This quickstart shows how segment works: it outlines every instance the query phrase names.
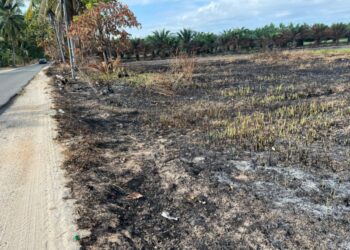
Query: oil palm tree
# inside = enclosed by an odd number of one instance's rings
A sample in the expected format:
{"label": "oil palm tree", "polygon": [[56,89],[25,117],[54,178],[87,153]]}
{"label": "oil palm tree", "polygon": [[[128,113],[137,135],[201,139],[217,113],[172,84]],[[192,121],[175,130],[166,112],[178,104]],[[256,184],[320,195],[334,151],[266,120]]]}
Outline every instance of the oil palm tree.
{"label": "oil palm tree", "polygon": [[186,28],[177,33],[178,41],[179,39],[179,44],[182,50],[184,50],[186,53],[190,53],[192,49],[193,45],[193,40],[196,35],[196,32],[190,29],[186,29]]}
{"label": "oil palm tree", "polygon": [[276,38],[281,35],[280,30],[280,29],[273,24],[269,24],[271,25],[267,25],[261,28],[256,29],[255,31],[257,38],[257,45],[258,45],[260,49],[267,50],[268,48],[272,49],[275,44],[274,45],[275,38]]}
{"label": "oil palm tree", "polygon": [[218,37],[218,42],[221,49],[221,50],[228,51],[230,50],[230,46],[229,42],[230,38],[230,30],[224,30],[222,34]]}
{"label": "oil palm tree", "polygon": [[39,20],[43,18],[48,18],[49,22],[54,30],[54,34],[56,39],[58,53],[61,57],[61,62],[65,63],[64,47],[63,46],[64,42],[63,33],[61,29],[60,20],[56,17],[59,16],[62,20],[62,15],[60,6],[57,1],[39,0],[30,0],[28,7],[25,14],[25,19],[27,22],[31,22],[35,19]]}
{"label": "oil palm tree", "polygon": [[194,50],[195,50],[197,54],[206,53],[213,53],[215,49],[216,47],[217,49],[217,37],[215,34],[211,33],[197,32],[195,35],[194,39],[193,37],[193,42]]}
{"label": "oil palm tree", "polygon": [[220,42],[222,47],[226,48],[227,51],[233,50],[234,51],[238,51],[240,48],[240,42],[244,37],[247,30],[243,27],[241,28],[225,30],[221,35],[219,39]]}
{"label": "oil palm tree", "polygon": [[286,26],[282,24],[280,25],[281,33],[281,39],[284,41],[285,45],[289,45],[288,44],[293,48],[297,47],[298,45],[301,46],[302,46],[303,42],[303,35],[305,28],[305,26],[297,24],[295,25],[292,23],[290,23],[290,24]]}
{"label": "oil palm tree", "polygon": [[156,51],[156,54],[162,56],[160,57],[164,57],[169,54],[172,50],[174,46],[174,39],[170,31],[165,29],[158,31],[154,31],[152,35],[147,38],[152,45],[153,49]]}
{"label": "oil palm tree", "polygon": [[343,23],[336,23],[331,26],[332,37],[335,43],[338,44],[340,39],[346,37],[348,32],[347,27],[347,25]]}
{"label": "oil palm tree", "polygon": [[327,39],[327,36],[328,38],[330,32],[328,26],[324,24],[320,23],[316,23],[318,24],[314,24],[311,28],[312,32],[312,35],[315,41],[316,45],[320,45],[323,40]]}
{"label": "oil palm tree", "polygon": [[133,38],[135,39],[131,39],[131,45],[132,53],[136,56],[136,60],[139,61],[140,59],[140,53],[145,51],[145,41],[143,39],[139,38]]}
{"label": "oil palm tree", "polygon": [[18,38],[20,37],[23,27],[24,23],[24,17],[21,12],[20,8],[20,4],[15,1],[1,0],[0,3],[0,34],[7,42],[7,43],[11,44],[12,50],[12,63],[15,67],[16,61],[16,46],[18,42]]}

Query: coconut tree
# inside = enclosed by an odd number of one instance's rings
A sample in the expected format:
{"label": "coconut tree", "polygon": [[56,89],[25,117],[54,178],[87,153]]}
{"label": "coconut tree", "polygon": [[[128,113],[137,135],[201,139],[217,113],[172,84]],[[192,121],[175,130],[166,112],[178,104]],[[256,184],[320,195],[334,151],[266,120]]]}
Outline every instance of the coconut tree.
{"label": "coconut tree", "polygon": [[20,37],[24,24],[24,17],[21,12],[20,8],[20,4],[14,1],[0,0],[0,34],[7,42],[7,43],[11,44],[12,50],[12,63],[15,67],[16,63],[16,47],[18,42],[18,38]]}
{"label": "coconut tree", "polygon": [[8,65],[8,57],[7,55],[8,45],[3,37],[0,36],[0,67],[2,67],[6,65]]}
{"label": "coconut tree", "polygon": [[44,0],[45,1],[37,0],[30,0],[28,7],[25,14],[25,19],[28,23],[39,22],[46,22],[46,20],[42,20],[42,18],[47,18],[53,29],[57,45],[57,49],[63,63],[65,63],[64,46],[63,34],[61,28],[60,23],[57,17],[60,15],[60,9],[58,5],[54,6],[58,2],[51,2]]}
{"label": "coconut tree", "polygon": [[[66,34],[72,21],[74,15],[78,13],[78,10],[82,8],[81,0],[41,0],[40,11],[41,15],[45,17],[49,17],[51,22],[54,27],[58,44],[60,47],[60,51],[63,51],[62,45],[60,42],[63,32],[61,29],[61,23],[64,23],[65,29]],[[66,40],[68,49],[72,75],[73,79],[75,77],[74,70],[75,61],[74,50],[74,44],[72,39],[68,38]],[[64,57],[62,59],[64,62]]]}
{"label": "coconut tree", "polygon": [[82,1],[78,0],[42,0],[40,5],[40,9],[41,13],[45,16],[47,15],[49,11],[51,11],[55,14],[56,18],[62,21],[64,21],[64,12],[66,9],[67,18],[69,23],[73,20],[73,16],[79,12],[79,10],[83,9],[83,6]]}

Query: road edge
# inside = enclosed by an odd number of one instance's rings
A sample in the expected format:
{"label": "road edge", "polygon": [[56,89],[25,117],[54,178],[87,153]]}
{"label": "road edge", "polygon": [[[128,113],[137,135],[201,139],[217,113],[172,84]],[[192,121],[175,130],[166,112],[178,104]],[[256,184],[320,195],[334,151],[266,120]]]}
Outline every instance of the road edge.
{"label": "road edge", "polygon": [[44,67],[36,74],[31,78],[29,79],[27,83],[22,86],[19,91],[10,97],[8,99],[5,103],[0,105],[0,115],[4,113],[13,103],[16,99],[24,90],[34,79],[39,73],[43,71],[48,69],[52,65],[47,65],[49,66]]}

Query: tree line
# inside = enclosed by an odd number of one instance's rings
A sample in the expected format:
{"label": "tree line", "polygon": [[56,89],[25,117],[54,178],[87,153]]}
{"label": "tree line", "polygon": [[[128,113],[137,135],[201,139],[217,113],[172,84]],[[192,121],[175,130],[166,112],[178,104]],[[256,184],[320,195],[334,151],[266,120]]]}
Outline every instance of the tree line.
{"label": "tree line", "polygon": [[7,0],[0,0],[0,67],[12,65],[28,63],[34,58],[39,58],[44,56],[44,52],[39,44],[44,40],[44,36],[49,36],[44,32],[46,28],[36,20],[32,20],[29,16],[25,16],[21,9],[23,8],[23,4],[21,1]]}
{"label": "tree line", "polygon": [[130,10],[128,6],[117,0],[30,0],[27,10],[23,13],[24,4],[22,0],[0,0],[0,67],[10,65],[15,65],[28,62],[34,58],[39,58],[45,55],[53,59],[59,60],[64,63],[69,62],[72,70],[72,75],[74,78],[74,72],[79,64],[82,64],[87,57],[100,56],[107,64],[114,57],[116,53],[127,51],[130,46],[130,35],[125,29],[140,26],[134,14]]}
{"label": "tree line", "polygon": [[226,30],[219,34],[204,32],[199,32],[189,29],[183,29],[176,33],[165,30],[154,31],[151,35],[144,38],[132,38],[127,31],[131,28],[140,28],[141,26],[133,12],[119,0],[31,0],[26,12],[22,13],[21,9],[22,4],[21,0],[0,0],[0,58],[1,66],[12,63],[14,65],[20,61],[26,61],[46,55],[54,59],[70,63],[73,75],[77,66],[86,63],[90,58],[98,56],[106,65],[116,58],[135,59],[167,58],[182,53],[187,53],[193,55],[257,51],[267,51],[276,48],[296,48],[306,46],[318,46],[325,43],[337,44],[350,42],[350,24],[338,23],[327,25],[319,23],[314,25],[302,24],[277,25],[272,24],[256,29],[239,28]]}
{"label": "tree line", "polygon": [[179,52],[184,52],[197,55],[204,54],[211,54],[229,52],[266,51],[276,48],[295,48],[307,46],[319,46],[326,43],[337,44],[342,42],[346,43],[350,43],[350,24],[340,23],[335,23],[329,26],[325,24],[319,23],[313,25],[303,24],[294,24],[292,23],[288,25],[282,24],[278,26],[271,24],[263,27],[254,29],[240,28],[226,30],[219,34],[199,32],[189,29],[183,29],[176,33],[173,33],[168,30],[164,30],[156,31],[144,38],[133,38],[131,41],[131,47],[126,53],[121,55],[129,58],[133,56],[139,59],[142,57],[166,57],[174,55]]}

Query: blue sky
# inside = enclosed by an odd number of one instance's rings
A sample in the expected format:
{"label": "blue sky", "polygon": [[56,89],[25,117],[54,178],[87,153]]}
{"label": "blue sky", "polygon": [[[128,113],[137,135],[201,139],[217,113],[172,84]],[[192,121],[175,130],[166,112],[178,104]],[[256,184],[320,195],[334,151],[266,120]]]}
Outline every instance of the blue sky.
{"label": "blue sky", "polygon": [[132,35],[138,37],[142,37],[150,33],[155,30],[165,28],[175,32],[184,27],[193,29],[198,31],[202,31],[219,33],[225,29],[240,27],[254,28],[272,23],[303,23],[305,22],[310,24],[320,22],[329,24],[335,22],[345,22],[350,23],[350,0],[218,0],[214,1],[210,0],[121,0],[125,3],[132,9],[138,18],[142,25],[142,29],[131,31]]}

